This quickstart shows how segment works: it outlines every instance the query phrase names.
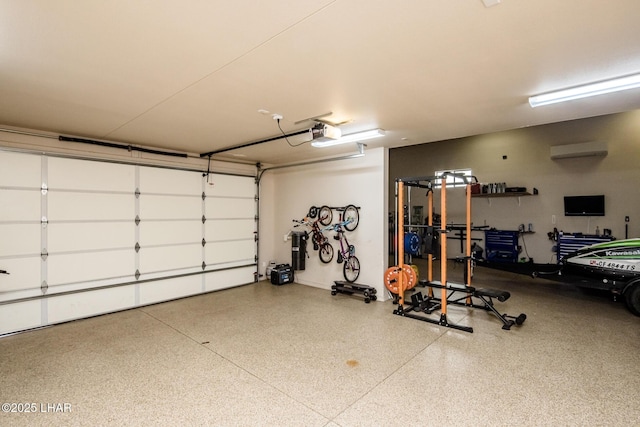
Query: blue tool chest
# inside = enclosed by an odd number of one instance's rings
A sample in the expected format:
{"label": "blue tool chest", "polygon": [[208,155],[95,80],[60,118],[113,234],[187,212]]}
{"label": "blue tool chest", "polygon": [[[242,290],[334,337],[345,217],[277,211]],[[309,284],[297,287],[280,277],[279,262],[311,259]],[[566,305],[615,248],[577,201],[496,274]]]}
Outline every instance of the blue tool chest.
{"label": "blue tool chest", "polygon": [[514,263],[518,262],[519,251],[518,246],[519,231],[491,230],[487,230],[485,233],[485,240],[486,260],[490,262],[510,262]]}

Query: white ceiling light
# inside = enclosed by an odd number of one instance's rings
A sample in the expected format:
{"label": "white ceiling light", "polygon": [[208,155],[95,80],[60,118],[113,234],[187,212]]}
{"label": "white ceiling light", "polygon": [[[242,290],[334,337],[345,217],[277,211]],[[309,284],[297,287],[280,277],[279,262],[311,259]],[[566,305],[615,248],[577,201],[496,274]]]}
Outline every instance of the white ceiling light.
{"label": "white ceiling light", "polygon": [[345,135],[338,139],[333,140],[321,141],[315,141],[311,142],[312,147],[321,148],[342,144],[353,142],[357,142],[383,136],[385,135],[385,131],[381,129],[374,129],[361,132]]}
{"label": "white ceiling light", "polygon": [[540,106],[546,105],[594,96],[614,92],[637,88],[640,87],[640,74],[618,78],[571,88],[529,97],[529,104],[534,108]]}

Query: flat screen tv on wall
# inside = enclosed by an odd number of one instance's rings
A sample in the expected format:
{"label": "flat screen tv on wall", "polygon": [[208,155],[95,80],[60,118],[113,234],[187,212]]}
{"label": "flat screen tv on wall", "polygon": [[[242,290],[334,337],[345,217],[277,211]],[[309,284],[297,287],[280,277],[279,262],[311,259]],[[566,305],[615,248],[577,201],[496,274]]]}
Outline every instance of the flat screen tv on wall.
{"label": "flat screen tv on wall", "polygon": [[564,196],[564,204],[565,216],[605,216],[605,200],[604,195],[591,195],[589,196]]}

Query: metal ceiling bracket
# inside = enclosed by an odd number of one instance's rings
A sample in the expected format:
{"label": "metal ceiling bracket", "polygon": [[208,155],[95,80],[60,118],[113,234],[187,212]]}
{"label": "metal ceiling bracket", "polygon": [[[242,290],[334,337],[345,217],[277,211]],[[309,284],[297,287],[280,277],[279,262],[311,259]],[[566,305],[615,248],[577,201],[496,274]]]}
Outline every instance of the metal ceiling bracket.
{"label": "metal ceiling bracket", "polygon": [[41,288],[42,294],[46,294],[48,289],[48,285],[46,281],[43,281],[41,285]]}
{"label": "metal ceiling bracket", "polygon": [[135,223],[137,225],[139,225],[140,221],[141,221],[139,216],[137,215],[136,214]]}
{"label": "metal ceiling bracket", "polygon": [[141,194],[139,189],[137,187],[134,193],[136,198],[138,199],[140,195]]}
{"label": "metal ceiling bracket", "polygon": [[141,274],[140,274],[139,270],[136,270],[135,275],[136,280],[138,280]]}
{"label": "metal ceiling bracket", "polygon": [[294,125],[297,125],[310,121],[322,122],[319,119],[332,115],[332,112],[328,112],[316,116],[310,117],[303,119],[294,122]]}
{"label": "metal ceiling bracket", "polygon": [[135,252],[138,253],[141,247],[137,241],[135,247]]}

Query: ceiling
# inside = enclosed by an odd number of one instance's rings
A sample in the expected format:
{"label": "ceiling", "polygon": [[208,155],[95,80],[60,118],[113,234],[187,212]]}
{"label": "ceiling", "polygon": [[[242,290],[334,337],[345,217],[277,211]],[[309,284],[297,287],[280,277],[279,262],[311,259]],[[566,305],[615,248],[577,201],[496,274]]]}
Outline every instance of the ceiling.
{"label": "ceiling", "polygon": [[[285,133],[311,128],[313,122],[304,119],[329,113],[324,119],[341,123],[342,134],[375,128],[386,129],[386,137],[367,141],[368,148],[402,146],[631,110],[640,108],[640,90],[531,109],[527,101],[529,95],[640,72],[639,0],[598,0],[505,0],[489,8],[480,0],[273,0],[269,1],[85,0],[1,0],[0,5],[0,126],[55,132],[59,134],[200,154],[273,137],[281,134],[272,114],[283,115],[280,125]],[[319,149],[280,139],[219,154],[213,157],[281,164],[357,152],[355,145]]]}

